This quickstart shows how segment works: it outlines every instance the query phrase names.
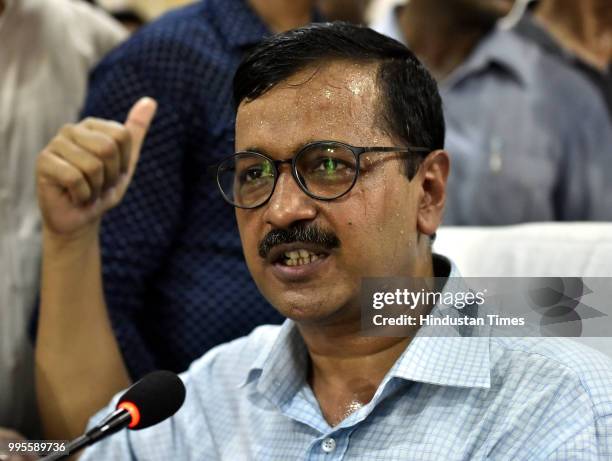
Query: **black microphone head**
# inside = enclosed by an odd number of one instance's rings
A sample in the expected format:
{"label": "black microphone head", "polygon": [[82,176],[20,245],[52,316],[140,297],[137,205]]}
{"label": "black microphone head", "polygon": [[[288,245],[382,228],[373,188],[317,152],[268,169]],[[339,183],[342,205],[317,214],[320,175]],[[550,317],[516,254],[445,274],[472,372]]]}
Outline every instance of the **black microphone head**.
{"label": "black microphone head", "polygon": [[128,426],[132,429],[143,429],[156,424],[173,415],[182,405],[185,399],[185,387],[182,381],[174,372],[160,370],[150,373],[134,384],[125,392],[118,402],[117,407],[126,408],[132,415],[132,423]]}

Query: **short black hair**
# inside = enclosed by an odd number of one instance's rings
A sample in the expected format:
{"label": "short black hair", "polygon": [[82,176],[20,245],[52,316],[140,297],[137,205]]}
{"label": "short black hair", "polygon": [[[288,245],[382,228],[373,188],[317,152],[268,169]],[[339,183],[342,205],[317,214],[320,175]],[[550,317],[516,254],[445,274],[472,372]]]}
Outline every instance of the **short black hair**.
{"label": "short black hair", "polygon": [[[424,66],[409,49],[399,42],[365,27],[341,22],[328,23],[317,23],[271,36],[259,44],[243,59],[236,72],[233,83],[235,109],[244,101],[254,100],[278,84],[305,68],[322,64],[329,60],[344,60],[356,62],[379,63],[376,79],[381,91],[380,112],[381,128],[391,136],[409,145],[428,148],[432,150],[443,148],[445,128],[442,105],[436,82]],[[408,164],[407,173],[410,178],[416,168]]]}

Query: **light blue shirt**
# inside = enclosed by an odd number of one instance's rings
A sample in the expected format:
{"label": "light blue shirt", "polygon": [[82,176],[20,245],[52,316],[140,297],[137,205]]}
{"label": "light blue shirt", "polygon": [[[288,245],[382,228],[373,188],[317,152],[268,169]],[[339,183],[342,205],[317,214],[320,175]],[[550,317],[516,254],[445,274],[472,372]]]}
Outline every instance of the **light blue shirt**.
{"label": "light blue shirt", "polygon": [[[445,146],[451,157],[451,172],[449,176],[445,223],[451,225],[500,225],[539,221],[580,221],[595,220],[612,221],[612,128],[604,101],[586,78],[544,51],[536,44],[519,36],[515,31],[496,28],[484,37],[464,62],[439,84],[447,129]],[[396,10],[390,10],[388,15],[372,27],[376,30],[406,44],[398,23]]]}
{"label": "light blue shirt", "polygon": [[[174,417],[149,429],[117,433],[86,451],[82,461],[117,460],[161,461],[248,460],[430,460],[434,461],[473,460],[612,460],[612,362],[605,356],[569,340],[529,338],[455,337],[425,337],[427,327],[422,328],[384,378],[371,401],[333,427],[326,422],[306,378],[309,360],[304,343],[294,323],[288,319],[282,326],[261,326],[248,336],[217,347],[195,362],[182,377],[188,390],[185,404]],[[444,290],[457,290],[464,286],[458,272],[453,268]],[[91,420],[92,425],[113,409],[112,404]]]}

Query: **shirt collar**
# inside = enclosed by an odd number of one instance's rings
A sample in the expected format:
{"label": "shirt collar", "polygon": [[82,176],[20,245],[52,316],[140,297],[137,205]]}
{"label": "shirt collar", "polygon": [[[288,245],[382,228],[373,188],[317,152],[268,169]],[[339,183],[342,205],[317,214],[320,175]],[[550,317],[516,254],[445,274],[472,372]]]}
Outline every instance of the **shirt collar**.
{"label": "shirt collar", "polygon": [[[459,330],[455,327],[448,327],[448,331],[441,332],[441,327],[423,326],[388,373],[381,386],[393,378],[446,386],[490,388],[490,378],[489,336],[480,330],[463,329]],[[450,269],[449,275],[442,292],[465,292],[469,289],[454,263],[440,255],[434,255],[435,263],[440,266],[446,264]],[[431,315],[448,314],[452,315],[451,309],[456,313],[461,312],[454,308],[443,308],[439,305],[432,308]],[[462,315],[468,313],[463,308]]]}
{"label": "shirt collar", "polygon": [[516,32],[521,36],[533,41],[548,52],[558,56],[572,57],[571,53],[565,51],[558,43],[544,28],[539,25],[530,13],[525,13],[518,22],[515,27]]}
{"label": "shirt collar", "polygon": [[[391,369],[381,384],[381,389],[393,378],[446,386],[490,388],[489,337],[485,335],[466,337],[466,331],[446,331],[444,336],[439,336],[439,326],[435,327],[437,332],[435,336],[430,336],[433,327],[423,326]],[[240,386],[243,387],[252,382],[256,383],[257,390],[279,406],[291,398],[304,385],[308,364],[307,349],[294,322],[287,319],[280,328],[276,338],[260,351]],[[442,292],[469,290],[454,263],[440,255],[434,255],[434,266],[438,275],[442,269],[449,275]],[[430,314],[434,315],[442,311],[441,307],[435,306]]]}
{"label": "shirt collar", "polygon": [[509,75],[522,85],[528,85],[533,79],[534,71],[533,67],[534,53],[537,53],[537,49],[519,37],[515,31],[506,29],[496,26],[481,40],[463,64],[454,71],[440,84],[445,87],[452,87],[472,75],[481,73],[489,69],[494,68]]}
{"label": "shirt collar", "polygon": [[258,392],[267,397],[278,406],[292,397],[301,387],[305,381],[308,367],[308,357],[306,347],[295,323],[287,318],[280,328],[276,338],[260,351],[248,372],[246,377],[239,387],[244,387],[254,381]]}

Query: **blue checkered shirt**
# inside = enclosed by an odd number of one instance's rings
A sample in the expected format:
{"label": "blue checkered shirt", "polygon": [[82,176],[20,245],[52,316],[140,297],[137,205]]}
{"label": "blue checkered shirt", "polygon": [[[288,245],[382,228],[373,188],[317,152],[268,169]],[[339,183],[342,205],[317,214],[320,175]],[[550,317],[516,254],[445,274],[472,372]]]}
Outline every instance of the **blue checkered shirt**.
{"label": "blue checkered shirt", "polygon": [[[333,427],[326,422],[306,378],[309,354],[294,323],[288,319],[282,326],[261,326],[248,336],[214,348],[193,364],[182,377],[187,387],[186,402],[174,417],[156,426],[140,431],[118,433],[86,451],[82,461],[96,461],[101,459],[162,461],[169,460],[312,460],[423,460],[442,461],[465,460],[588,460],[612,460],[612,363],[607,357],[571,341],[562,339],[424,336],[428,327],[422,328],[384,378],[371,401]],[[454,267],[445,289],[462,289],[462,280]],[[113,409],[112,404],[91,420],[92,425]]]}

